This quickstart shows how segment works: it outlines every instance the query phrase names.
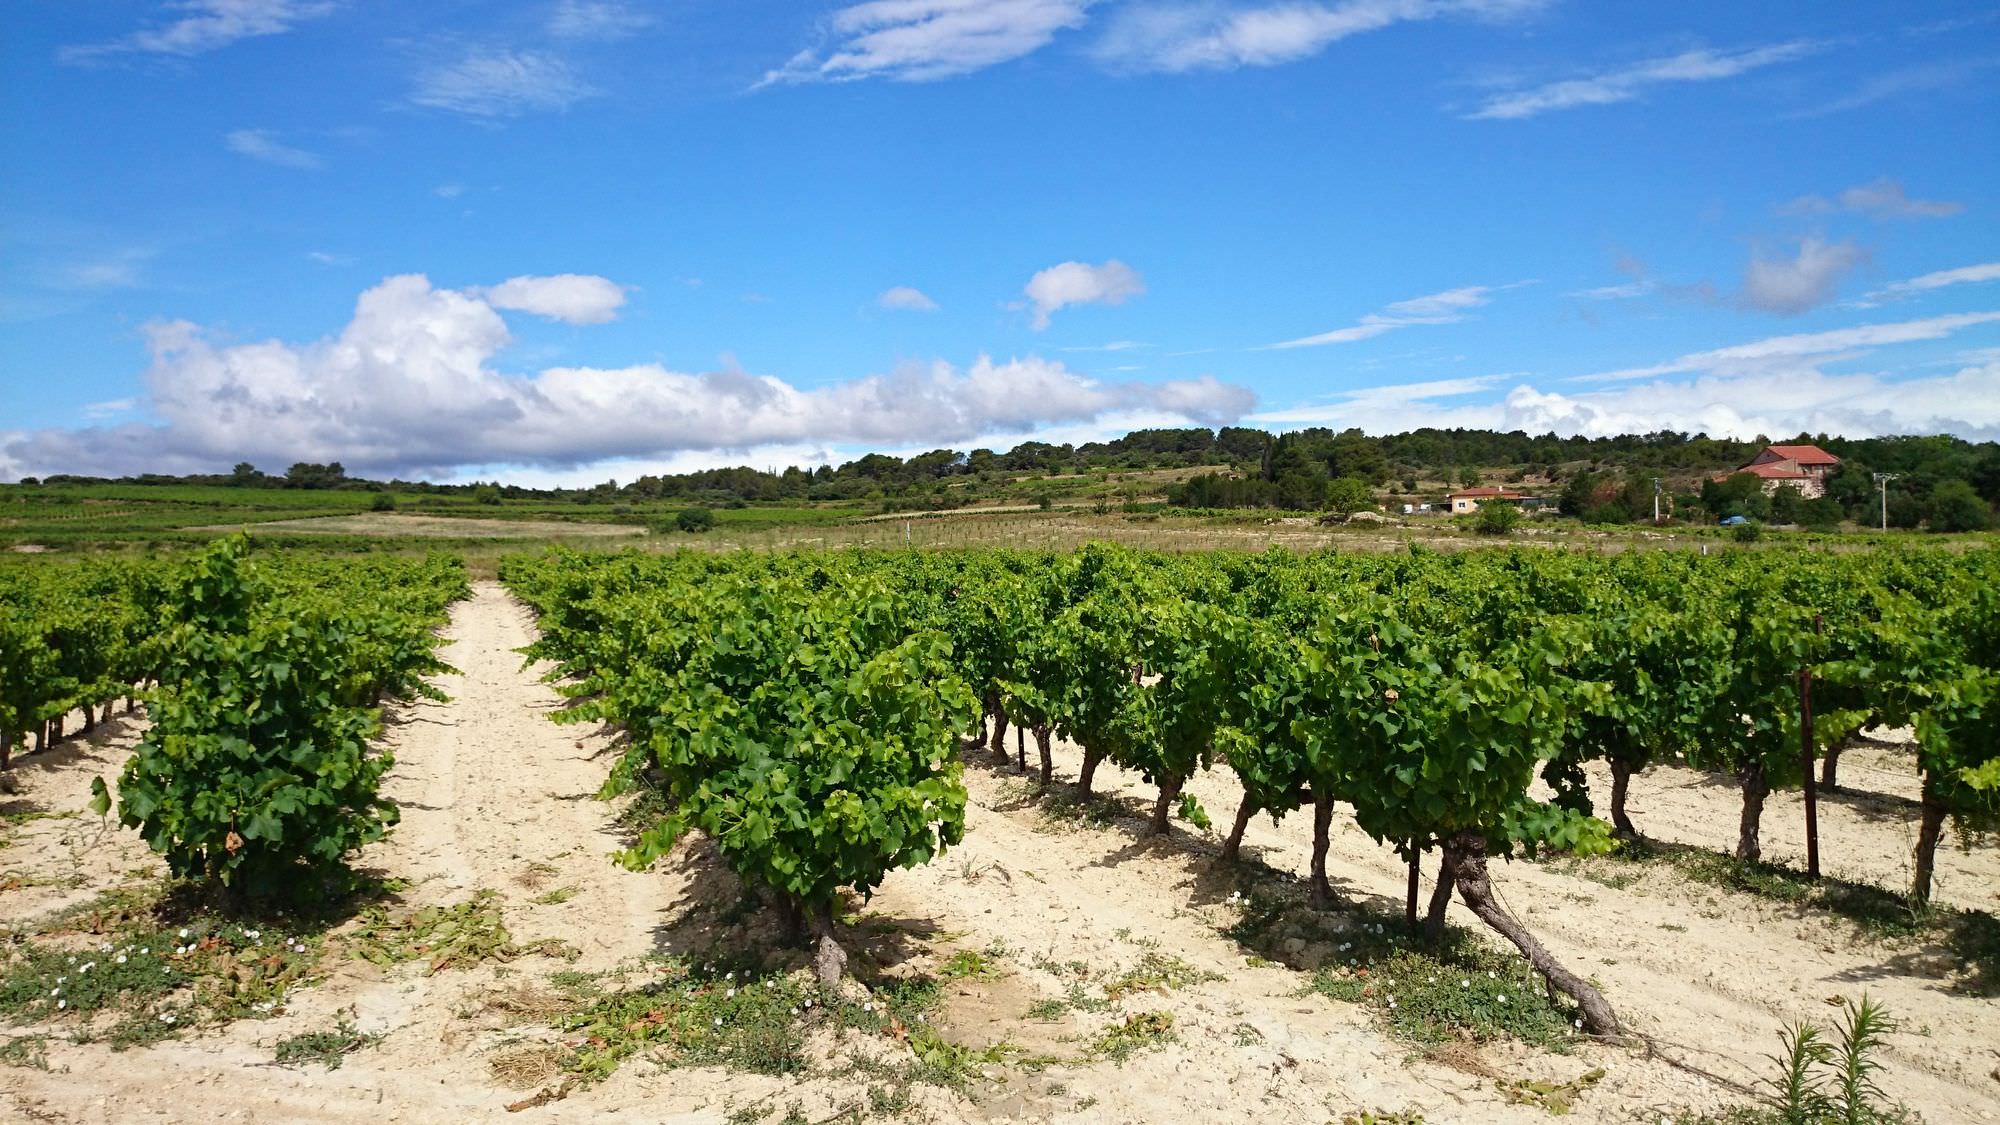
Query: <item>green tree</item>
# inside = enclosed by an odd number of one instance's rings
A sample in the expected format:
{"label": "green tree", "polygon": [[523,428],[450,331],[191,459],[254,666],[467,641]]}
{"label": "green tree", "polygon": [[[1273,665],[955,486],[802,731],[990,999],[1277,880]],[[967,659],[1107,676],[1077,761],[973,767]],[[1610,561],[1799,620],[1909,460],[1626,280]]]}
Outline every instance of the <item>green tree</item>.
{"label": "green tree", "polygon": [[714,513],[706,507],[693,507],[680,511],[674,519],[677,530],[687,533],[699,533],[709,531],[714,525]]}
{"label": "green tree", "polygon": [[1367,483],[1355,476],[1343,476],[1330,482],[1326,488],[1325,507],[1329,512],[1344,517],[1363,510],[1372,510],[1375,506],[1373,495]]}
{"label": "green tree", "polygon": [[1961,532],[1985,530],[1992,524],[1992,513],[1987,503],[1967,481],[1953,479],[1942,482],[1932,490],[1930,500],[1930,527],[1934,532]]}

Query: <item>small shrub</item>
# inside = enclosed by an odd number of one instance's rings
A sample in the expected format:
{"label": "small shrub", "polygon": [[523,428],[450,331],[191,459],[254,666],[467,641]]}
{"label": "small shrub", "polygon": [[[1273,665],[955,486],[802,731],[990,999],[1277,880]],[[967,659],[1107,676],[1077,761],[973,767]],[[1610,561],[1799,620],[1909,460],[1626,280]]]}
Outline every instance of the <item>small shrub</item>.
{"label": "small shrub", "polygon": [[1762,536],[1762,525],[1754,521],[1748,521],[1734,526],[1731,533],[1734,540],[1740,543],[1753,543],[1759,541]]}
{"label": "small shrub", "polygon": [[1479,534],[1501,536],[1509,533],[1519,524],[1521,517],[1519,509],[1513,505],[1494,502],[1481,506],[1475,522],[1475,529]]}
{"label": "small shrub", "polygon": [[371,497],[370,506],[370,511],[381,512],[394,511],[397,507],[397,501],[393,494],[385,492],[377,492]]}
{"label": "small shrub", "polygon": [[373,1045],[384,1037],[378,1033],[361,1033],[352,1021],[350,1013],[343,1013],[332,1030],[303,1033],[279,1040],[275,1046],[275,1062],[279,1065],[288,1066],[311,1062],[321,1063],[328,1071],[338,1069],[346,1056]]}
{"label": "small shrub", "polygon": [[675,529],[685,533],[701,533],[710,530],[714,525],[714,516],[712,510],[704,507],[693,507],[681,511],[675,518]]}

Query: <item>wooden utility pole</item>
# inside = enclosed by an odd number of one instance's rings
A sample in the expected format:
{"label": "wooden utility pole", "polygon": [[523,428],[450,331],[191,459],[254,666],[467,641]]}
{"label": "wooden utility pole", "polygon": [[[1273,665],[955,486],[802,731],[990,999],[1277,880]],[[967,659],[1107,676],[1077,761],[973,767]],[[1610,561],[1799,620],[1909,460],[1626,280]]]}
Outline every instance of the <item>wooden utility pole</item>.
{"label": "wooden utility pole", "polygon": [[[1820,877],[1815,788],[1813,720],[1811,701],[1812,666],[1808,663],[1798,671],[1801,713],[1802,761],[1808,876],[1814,880]],[[1815,637],[1821,634],[1823,618],[1816,614],[1814,618]]]}

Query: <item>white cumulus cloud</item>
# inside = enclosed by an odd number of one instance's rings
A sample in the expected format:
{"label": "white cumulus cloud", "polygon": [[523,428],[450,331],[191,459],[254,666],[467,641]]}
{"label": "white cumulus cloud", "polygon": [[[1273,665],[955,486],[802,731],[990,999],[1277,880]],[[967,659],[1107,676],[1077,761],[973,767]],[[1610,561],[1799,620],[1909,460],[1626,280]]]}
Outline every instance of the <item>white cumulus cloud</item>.
{"label": "white cumulus cloud", "polygon": [[1797,315],[1832,300],[1841,278],[1867,260],[1866,253],[1850,242],[1830,243],[1814,236],[1800,241],[1796,255],[1769,256],[1762,251],[1754,252],[1746,269],[1740,300],[1749,307],[1782,315]]}
{"label": "white cumulus cloud", "polygon": [[758,85],[881,78],[905,81],[927,81],[967,74],[1027,55],[1048,44],[1058,32],[1081,25],[1095,0],[871,0],[838,10],[826,24],[827,46],[802,50],[781,67],[768,72]]}
{"label": "white cumulus cloud", "polygon": [[897,286],[884,291],[877,299],[877,303],[882,309],[901,311],[916,311],[925,312],[936,311],[939,307],[933,299],[918,289],[907,286]]}
{"label": "white cumulus cloud", "polygon": [[[511,338],[492,296],[513,284],[465,291],[436,288],[421,274],[388,278],[361,294],[350,322],[334,336],[308,343],[226,343],[186,321],[157,322],[146,329],[152,354],[144,406],[154,421],[13,433],[0,443],[0,474],[183,472],[208,470],[243,460],[267,464],[337,460],[360,472],[447,473],[457,466],[507,464],[563,468],[620,458],[658,458],[692,450],[731,451],[812,443],[933,446],[994,433],[1025,433],[1041,425],[1089,423],[1123,411],[1169,416],[1184,424],[1227,425],[1255,406],[1251,391],[1210,378],[1152,383],[1099,381],[1035,356],[998,361],[982,355],[965,368],[939,361],[806,389],[774,377],[730,369],[691,375],[651,363],[615,368],[563,366],[517,375],[492,366]],[[526,286],[527,303],[578,311]]]}
{"label": "white cumulus cloud", "polygon": [[605,278],[591,275],[564,274],[549,276],[517,276],[490,288],[470,291],[495,308],[524,311],[578,325],[604,323],[613,320],[626,299],[624,288]]}
{"label": "white cumulus cloud", "polygon": [[1082,304],[1118,305],[1145,292],[1144,282],[1139,273],[1121,261],[1112,259],[1098,265],[1077,261],[1067,261],[1037,272],[1024,287],[1024,293],[1035,308],[1034,328],[1039,331],[1047,327],[1053,314],[1064,307]]}
{"label": "white cumulus cloud", "polygon": [[1802,40],[1733,51],[1696,49],[1578,78],[1494,94],[1467,117],[1472,119],[1503,120],[1527,118],[1547,112],[1630,101],[1639,98],[1650,87],[1665,84],[1710,81],[1734,77],[1753,70],[1803,58],[1823,48],[1821,44]]}

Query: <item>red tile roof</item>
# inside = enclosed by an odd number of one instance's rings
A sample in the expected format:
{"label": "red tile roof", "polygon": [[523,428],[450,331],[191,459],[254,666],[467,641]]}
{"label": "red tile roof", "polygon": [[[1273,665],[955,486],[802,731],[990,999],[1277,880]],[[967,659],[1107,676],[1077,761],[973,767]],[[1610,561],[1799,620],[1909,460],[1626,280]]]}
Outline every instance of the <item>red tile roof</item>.
{"label": "red tile roof", "polygon": [[1775,463],[1752,464],[1739,469],[1739,473],[1748,473],[1764,479],[1802,479],[1808,475],[1795,469],[1786,467],[1784,463],[1774,462]]}
{"label": "red tile roof", "polygon": [[1775,454],[1782,458],[1795,461],[1802,466],[1811,465],[1835,465],[1841,463],[1839,458],[1826,452],[1815,445],[1805,444],[1801,445],[1771,445],[1766,447],[1766,452]]}
{"label": "red tile roof", "polygon": [[1521,498],[1523,494],[1509,490],[1490,486],[1483,486],[1454,492],[1449,494],[1449,499],[1468,498],[1496,498],[1517,499]]}

